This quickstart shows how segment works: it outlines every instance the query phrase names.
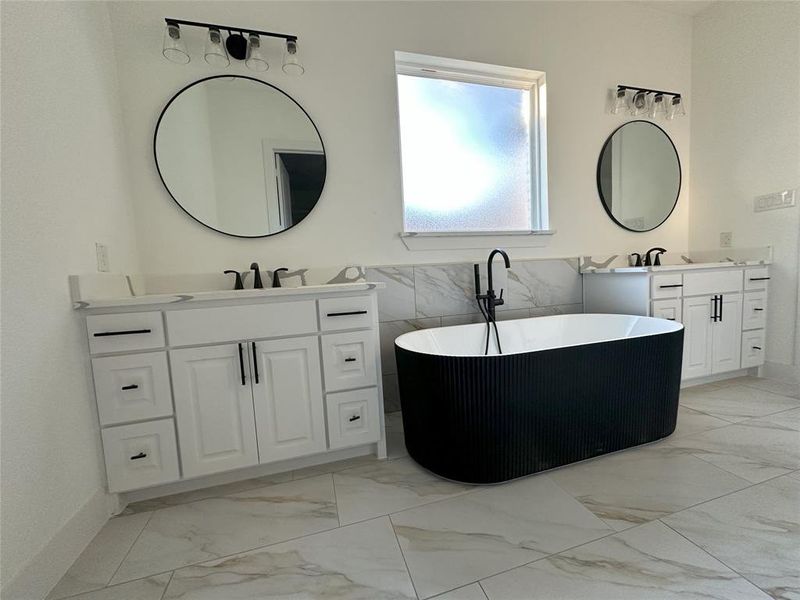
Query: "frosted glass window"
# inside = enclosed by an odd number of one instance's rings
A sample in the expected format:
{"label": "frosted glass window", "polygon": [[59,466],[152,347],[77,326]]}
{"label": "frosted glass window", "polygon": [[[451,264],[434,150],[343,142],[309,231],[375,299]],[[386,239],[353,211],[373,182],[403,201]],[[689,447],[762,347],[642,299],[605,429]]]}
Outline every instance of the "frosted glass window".
{"label": "frosted glass window", "polygon": [[404,228],[406,232],[471,232],[532,231],[532,186],[533,168],[531,141],[531,90],[402,74],[398,73],[398,88],[404,209]]}

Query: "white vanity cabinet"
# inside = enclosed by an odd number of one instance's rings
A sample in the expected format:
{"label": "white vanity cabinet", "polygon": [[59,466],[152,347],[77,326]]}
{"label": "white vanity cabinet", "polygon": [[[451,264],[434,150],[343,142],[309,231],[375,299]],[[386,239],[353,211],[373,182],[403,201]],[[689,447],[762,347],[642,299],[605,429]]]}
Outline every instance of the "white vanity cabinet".
{"label": "white vanity cabinet", "polygon": [[131,306],[90,307],[86,320],[110,492],[122,492],[243,469],[244,476],[258,476],[253,470],[263,465],[263,474],[320,463],[369,452],[386,457],[378,340],[377,304],[374,284],[341,284],[337,292],[303,290],[264,290],[263,297],[251,292],[246,298],[147,305],[140,300]]}
{"label": "white vanity cabinet", "polygon": [[682,322],[685,328],[682,379],[689,380],[760,366],[764,362],[765,334],[767,302],[768,267],[719,266],[712,268],[688,266],[684,270],[677,267],[657,268],[622,268],[584,274],[585,312],[635,314],[663,318]]}

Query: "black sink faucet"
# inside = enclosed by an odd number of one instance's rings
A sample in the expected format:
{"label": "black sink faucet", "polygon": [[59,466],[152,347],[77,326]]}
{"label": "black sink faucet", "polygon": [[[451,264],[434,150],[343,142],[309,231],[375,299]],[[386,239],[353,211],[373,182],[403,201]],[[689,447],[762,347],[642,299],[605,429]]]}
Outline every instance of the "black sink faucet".
{"label": "black sink faucet", "polygon": [[[659,247],[654,247],[647,251],[645,257],[644,266],[661,266],[660,255],[666,252],[666,249]],[[651,253],[655,251],[656,253],[654,261],[651,257]]]}
{"label": "black sink faucet", "polygon": [[272,282],[272,288],[281,288],[281,284],[279,274],[281,272],[288,272],[289,268],[278,268],[273,271]]}
{"label": "black sink faucet", "polygon": [[263,285],[260,272],[258,263],[254,262],[250,264],[250,269],[253,270],[255,274],[253,288],[256,289],[263,289]]}

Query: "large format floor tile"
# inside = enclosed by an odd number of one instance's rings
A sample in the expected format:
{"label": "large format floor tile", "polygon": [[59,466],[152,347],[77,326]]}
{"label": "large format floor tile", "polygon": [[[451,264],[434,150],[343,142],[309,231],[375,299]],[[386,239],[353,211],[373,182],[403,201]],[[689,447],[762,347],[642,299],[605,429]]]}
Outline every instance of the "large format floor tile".
{"label": "large format floor tile", "polygon": [[255,551],[176,570],[164,599],[197,600],[221,599],[228,600],[261,600],[273,598],[292,599],[311,599],[322,598],[360,600],[398,600],[414,598],[415,594],[388,518],[381,518],[275,545]]}
{"label": "large format floor tile", "polygon": [[138,514],[114,518],[108,521],[58,583],[51,591],[47,598],[53,600],[101,588],[107,585],[151,517],[151,513],[140,513]]}
{"label": "large format floor tile", "polygon": [[722,386],[729,385],[743,385],[767,391],[781,395],[800,399],[800,384],[771,379],[746,376],[729,380],[724,380],[718,383]]}
{"label": "large format floor tile", "polygon": [[748,486],[748,482],[690,455],[663,445],[629,450],[602,457],[553,471],[550,475],[557,484],[576,498],[596,515],[619,531],[675,512]]}
{"label": "large format floor tile", "polygon": [[280,484],[218,498],[208,499],[156,511],[112,580],[116,583],[163,572],[194,563],[217,558],[339,526],[331,474]]}
{"label": "large format floor tile", "polygon": [[738,422],[749,418],[763,416],[799,407],[800,403],[798,399],[774,393],[747,385],[728,385],[709,389],[704,387],[701,391],[693,388],[682,390],[680,400],[681,404],[695,410],[732,422]]}
{"label": "large format floor tile", "polygon": [[669,441],[667,445],[691,454],[752,483],[756,483],[800,469],[800,432],[793,428],[778,424],[780,414],[773,417],[754,419],[737,424]]}
{"label": "large format floor tile", "polygon": [[448,481],[427,472],[409,458],[404,458],[351,469],[333,474],[340,520],[343,525],[387,514],[461,494],[472,488],[468,486]]}
{"label": "large format floor tile", "polygon": [[394,514],[391,518],[418,594],[423,599],[475,581],[482,578],[611,533],[608,527],[557,486],[547,476],[541,475],[503,485],[484,489],[465,495]]}
{"label": "large format floor tile", "polygon": [[617,534],[484,580],[481,584],[490,600],[584,600],[768,600],[767,596],[746,580],[661,523],[656,521]]}
{"label": "large format floor tile", "polygon": [[800,599],[800,481],[790,477],[781,477],[664,518],[664,522],[687,538],[766,591],[776,599]]}
{"label": "large format floor tile", "polygon": [[447,592],[441,595],[436,596],[434,600],[488,600],[479,583],[475,583],[470,585]]}
{"label": "large format floor tile", "polygon": [[685,406],[679,406],[677,422],[676,428],[670,439],[672,439],[730,425],[730,422],[712,416],[692,409]]}
{"label": "large format floor tile", "polygon": [[68,600],[161,600],[168,583],[171,577],[171,573],[165,573],[163,574],[154,576],[125,583],[105,588],[77,596],[73,596]]}

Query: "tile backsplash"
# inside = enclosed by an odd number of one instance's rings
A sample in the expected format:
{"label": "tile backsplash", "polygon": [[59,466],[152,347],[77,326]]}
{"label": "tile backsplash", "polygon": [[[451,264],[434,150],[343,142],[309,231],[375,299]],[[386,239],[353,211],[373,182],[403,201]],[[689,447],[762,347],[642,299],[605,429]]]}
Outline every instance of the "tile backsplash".
{"label": "tile backsplash", "polygon": [[[482,322],[475,298],[474,272],[472,263],[454,263],[410,266],[379,266],[366,268],[366,281],[385,283],[386,287],[378,291],[378,298],[384,395],[386,412],[394,412],[400,409],[394,349],[394,340],[403,333],[426,328]],[[513,260],[509,271],[501,267],[502,262],[498,257],[493,270],[495,290],[504,289],[505,304],[497,308],[497,320],[514,319],[545,315],[583,312],[582,278],[578,270],[578,259]],[[481,266],[481,289],[486,290],[486,266],[484,262]]]}

